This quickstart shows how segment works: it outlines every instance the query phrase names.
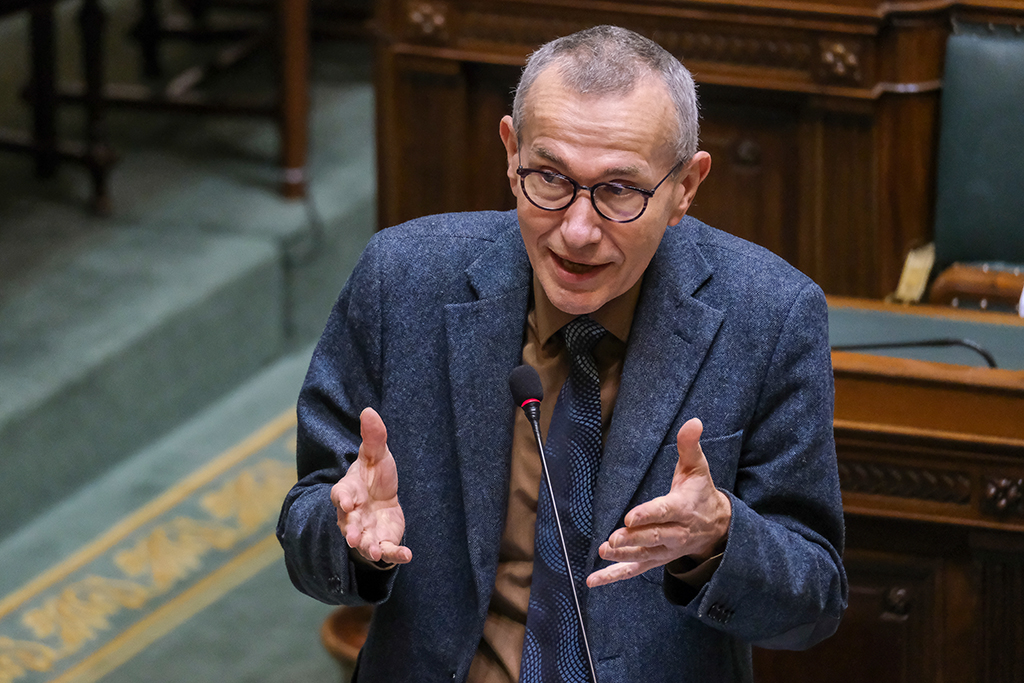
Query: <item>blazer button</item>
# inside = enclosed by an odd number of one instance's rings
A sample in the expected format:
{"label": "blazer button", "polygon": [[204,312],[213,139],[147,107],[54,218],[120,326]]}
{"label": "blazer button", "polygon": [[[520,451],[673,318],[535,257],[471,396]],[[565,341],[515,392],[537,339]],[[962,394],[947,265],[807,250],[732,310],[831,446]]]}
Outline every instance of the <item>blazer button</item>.
{"label": "blazer button", "polygon": [[728,623],[735,611],[725,607],[719,603],[715,603],[708,610],[707,616],[713,620],[723,624]]}

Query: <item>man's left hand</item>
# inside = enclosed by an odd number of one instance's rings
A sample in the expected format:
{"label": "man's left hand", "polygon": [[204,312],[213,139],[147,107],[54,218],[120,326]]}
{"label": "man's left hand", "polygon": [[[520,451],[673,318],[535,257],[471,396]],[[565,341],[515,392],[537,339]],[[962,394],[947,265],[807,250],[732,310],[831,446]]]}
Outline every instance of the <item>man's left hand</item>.
{"label": "man's left hand", "polygon": [[629,511],[624,518],[625,527],[615,530],[599,549],[600,558],[616,563],[591,574],[586,581],[589,587],[604,585],[632,577],[685,556],[699,563],[716,555],[723,549],[731,518],[731,500],[716,488],[710,474],[710,469],[699,442],[703,427],[700,419],[694,418],[682,425],[677,435],[678,460],[669,493],[642,504]]}

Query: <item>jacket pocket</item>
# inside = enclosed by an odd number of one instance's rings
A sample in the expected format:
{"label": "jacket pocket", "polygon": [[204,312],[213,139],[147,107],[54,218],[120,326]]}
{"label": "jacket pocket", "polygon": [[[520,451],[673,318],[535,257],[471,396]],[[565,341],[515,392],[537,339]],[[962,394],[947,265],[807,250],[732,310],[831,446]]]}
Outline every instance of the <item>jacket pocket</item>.
{"label": "jacket pocket", "polygon": [[[728,435],[701,439],[701,448],[709,464],[712,479],[717,488],[732,492],[734,488],[739,459],[742,449],[744,431],[740,430]],[[659,451],[645,484],[642,488],[641,497],[636,500],[636,505],[669,492],[678,457],[677,447],[674,441],[670,444],[663,446]],[[663,583],[664,567],[656,567],[639,575],[649,582],[658,585]]]}
{"label": "jacket pocket", "polygon": [[728,435],[701,440],[701,448],[709,464],[712,478],[717,488],[732,492],[734,488],[743,441],[744,430],[740,430]]}

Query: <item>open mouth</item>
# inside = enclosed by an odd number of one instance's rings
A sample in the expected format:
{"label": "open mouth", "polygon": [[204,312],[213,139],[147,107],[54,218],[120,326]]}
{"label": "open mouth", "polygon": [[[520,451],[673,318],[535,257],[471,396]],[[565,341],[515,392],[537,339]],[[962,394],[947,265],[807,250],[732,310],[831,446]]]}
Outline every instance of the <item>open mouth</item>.
{"label": "open mouth", "polygon": [[559,257],[557,257],[560,266],[569,273],[578,274],[586,274],[601,267],[598,265],[592,265],[575,262]]}

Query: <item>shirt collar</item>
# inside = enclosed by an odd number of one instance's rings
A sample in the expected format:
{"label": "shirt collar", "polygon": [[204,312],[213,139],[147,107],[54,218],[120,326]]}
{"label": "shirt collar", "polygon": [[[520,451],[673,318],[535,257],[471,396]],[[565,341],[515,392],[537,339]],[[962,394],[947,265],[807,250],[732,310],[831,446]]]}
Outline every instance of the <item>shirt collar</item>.
{"label": "shirt collar", "polygon": [[[596,311],[590,314],[590,317],[623,343],[627,342],[642,284],[642,276],[629,290],[608,302]],[[550,301],[535,274],[533,280],[533,290],[537,327],[540,344],[543,345],[566,324],[577,317],[556,308]]]}

